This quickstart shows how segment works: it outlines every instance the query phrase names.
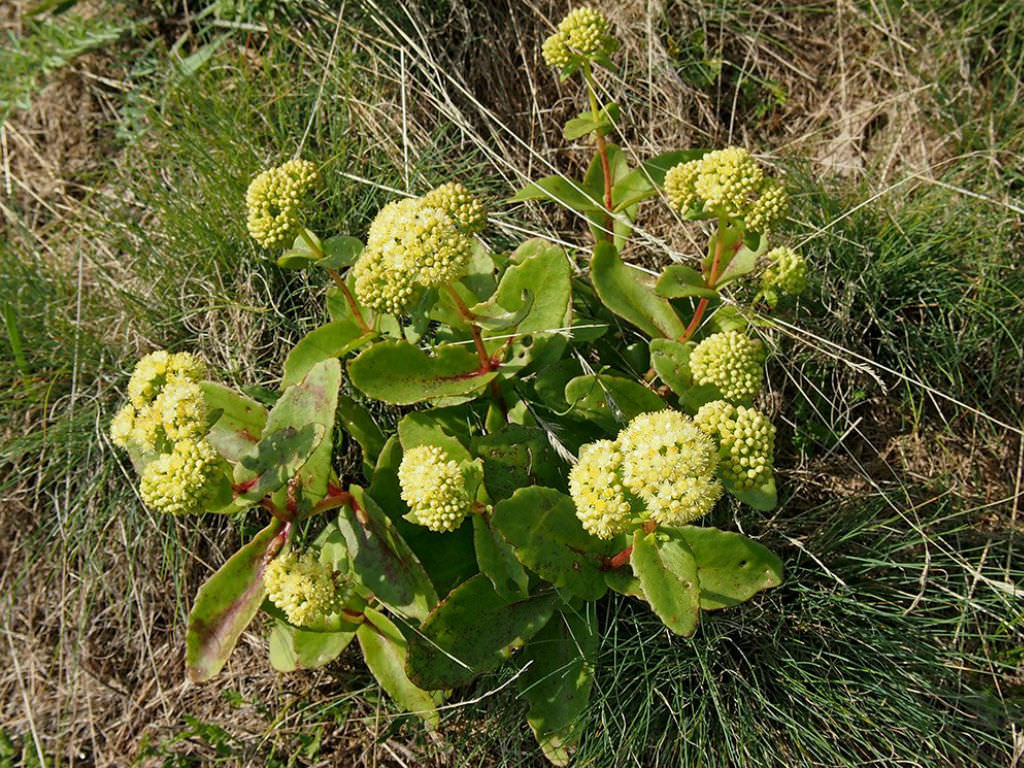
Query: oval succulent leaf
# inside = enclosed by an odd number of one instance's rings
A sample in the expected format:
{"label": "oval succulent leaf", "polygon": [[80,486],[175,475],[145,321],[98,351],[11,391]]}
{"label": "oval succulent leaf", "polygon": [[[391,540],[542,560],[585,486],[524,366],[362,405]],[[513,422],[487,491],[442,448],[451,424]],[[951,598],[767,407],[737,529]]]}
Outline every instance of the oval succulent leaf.
{"label": "oval succulent leaf", "polygon": [[404,340],[374,344],[349,363],[349,372],[353,384],[369,397],[398,405],[407,405],[427,400],[464,395],[479,391],[497,375],[496,371],[481,370],[480,360],[472,351],[463,346],[443,345],[437,347],[433,356]]}
{"label": "oval succulent leaf", "polygon": [[701,595],[700,602],[703,609],[714,610],[738,604],[748,599],[758,592],[782,584],[783,564],[777,555],[759,543],[738,533],[722,531],[713,527],[684,526],[677,528],[664,530],[686,545],[696,563]]}
{"label": "oval succulent leaf", "polygon": [[367,608],[365,612],[366,619],[356,633],[362,649],[365,662],[383,689],[405,710],[420,717],[430,730],[436,730],[439,724],[437,705],[440,695],[419,688],[408,677],[405,670],[408,645],[405,637],[396,625],[380,612]]}
{"label": "oval succulent leaf", "polygon": [[407,668],[410,679],[419,686],[428,690],[451,688],[467,684],[479,675],[496,668],[516,649],[523,646],[548,620],[558,599],[553,590],[513,602],[501,600],[487,576],[478,574],[457,587],[434,610],[410,641]]}
{"label": "oval succulent leaf", "polygon": [[189,615],[186,636],[186,668],[189,679],[194,682],[202,682],[215,676],[222,668],[242,633],[258,612],[266,592],[263,582],[263,573],[266,565],[284,543],[280,535],[283,524],[275,519],[236,553],[200,587]]}
{"label": "oval succulent leaf", "polygon": [[591,276],[597,293],[609,310],[636,326],[652,337],[679,338],[685,331],[683,324],[667,299],[659,296],[653,290],[653,282],[649,276],[627,266],[622,260],[614,246],[606,242],[600,242],[595,247],[591,265]]}
{"label": "oval succulent leaf", "polygon": [[630,562],[651,607],[667,627],[676,634],[687,636],[692,635],[698,625],[700,606],[700,591],[696,561],[683,540],[673,539],[661,542],[655,533],[646,534],[638,530],[634,535],[633,547]]}
{"label": "oval succulent leaf", "polygon": [[515,548],[516,556],[525,566],[556,586],[587,600],[597,600],[607,589],[601,569],[601,559],[607,549],[606,543],[586,532],[576,516],[574,504],[568,496],[553,489],[535,486],[518,490],[512,497],[497,504],[492,515],[492,523]]}

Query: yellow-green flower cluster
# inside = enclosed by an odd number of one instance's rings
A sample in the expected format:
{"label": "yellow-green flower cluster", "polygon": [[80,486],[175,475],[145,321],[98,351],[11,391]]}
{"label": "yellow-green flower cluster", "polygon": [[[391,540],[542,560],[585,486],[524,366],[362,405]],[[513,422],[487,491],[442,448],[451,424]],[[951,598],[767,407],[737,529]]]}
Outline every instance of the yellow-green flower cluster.
{"label": "yellow-green flower cluster", "polygon": [[674,525],[686,524],[710,511],[722,493],[722,487],[714,475],[718,460],[714,444],[687,416],[672,409],[637,415],[616,438],[623,455],[622,474],[624,484],[645,502],[648,515],[659,524]]}
{"label": "yellow-green flower cluster", "polygon": [[267,566],[264,572],[264,583],[270,600],[281,610],[292,624],[317,629],[329,628],[344,607],[351,591],[341,574],[309,552],[299,555],[289,552],[274,558]]}
{"label": "yellow-green flower cluster", "polygon": [[473,196],[465,186],[457,182],[449,182],[429,191],[422,199],[424,204],[437,209],[450,216],[460,230],[466,233],[473,234],[481,232],[487,227],[487,209],[483,202]]}
{"label": "yellow-green flower cluster", "polygon": [[556,31],[543,42],[542,54],[546,63],[550,66],[559,69],[563,69],[573,63],[611,55],[618,48],[618,43],[611,33],[611,26],[607,18],[599,11],[591,7],[582,7],[570,11],[559,24]]}
{"label": "yellow-green flower cluster", "polygon": [[569,490],[576,507],[577,515],[585,530],[603,539],[609,539],[627,530],[635,511],[639,509],[639,503],[624,486],[621,475],[622,455],[614,441],[600,440],[581,447],[578,461],[569,473]]}
{"label": "yellow-green flower cluster", "polygon": [[749,337],[739,331],[731,330],[714,334],[705,339],[694,348],[690,356],[689,363],[694,382],[699,385],[714,385],[725,400],[745,402],[751,401],[760,391],[764,375],[763,367],[765,356],[764,346],[760,340]]}
{"label": "yellow-green flower cluster", "polygon": [[145,453],[166,452],[175,441],[200,435],[205,429],[207,412],[204,398],[198,383],[205,375],[205,364],[190,353],[171,353],[161,350],[145,356],[138,363],[128,383],[129,402],[118,411],[111,424],[110,433],[113,442],[121,448],[133,448]]}
{"label": "yellow-green flower cluster", "polygon": [[246,192],[247,226],[250,236],[266,248],[271,249],[283,246],[295,235],[301,223],[301,209],[303,199],[319,178],[316,167],[311,161],[293,159],[281,165],[264,171],[257,175],[250,184]]}
{"label": "yellow-green flower cluster", "polygon": [[724,401],[715,401],[701,407],[695,417],[696,425],[719,441],[719,471],[724,480],[736,489],[750,490],[761,486],[771,478],[773,463],[775,428],[764,414],[752,408],[732,405]]}
{"label": "yellow-green flower cluster", "polygon": [[[422,290],[450,284],[464,274],[472,253],[473,243],[470,231],[486,219],[486,212],[480,213],[463,190],[442,187],[429,194],[433,204],[426,198],[410,199],[392,202],[380,211],[369,229],[367,245],[353,269],[356,294],[363,303],[375,310],[396,314],[406,312]],[[451,213],[439,206],[451,206]]]}
{"label": "yellow-green flower cluster", "polygon": [[665,176],[665,190],[669,201],[680,211],[687,212],[699,206],[702,212],[744,222],[747,229],[764,234],[776,226],[786,214],[788,198],[783,187],[776,180],[766,177],[763,170],[747,150],[739,147],[731,147],[710,152],[698,159],[675,165]]}
{"label": "yellow-green flower cluster", "polygon": [[615,441],[604,440],[582,446],[577,464],[570,472],[569,489],[583,527],[591,533],[602,538],[610,538],[629,529],[631,525],[646,519],[665,525],[683,525],[708,513],[723,492],[716,475],[718,455],[714,442],[687,416],[671,409],[638,415],[620,432]]}
{"label": "yellow-green flower cluster", "polygon": [[141,358],[128,383],[129,402],[118,411],[110,426],[111,439],[116,445],[152,459],[143,468],[140,482],[140,494],[147,505],[158,511],[170,514],[201,512],[216,501],[215,494],[224,487],[216,481],[224,479],[223,467],[219,455],[205,438],[207,426],[207,407],[199,382],[206,373],[205,365],[197,358],[187,353],[171,354],[165,351],[158,351]]}
{"label": "yellow-green flower cluster", "polygon": [[140,494],[144,502],[153,509],[166,514],[186,514],[203,512],[211,502],[216,487],[215,482],[222,473],[219,455],[206,439],[189,437],[176,441],[170,452],[161,455],[146,465],[142,473],[140,484]]}
{"label": "yellow-green flower cluster", "polygon": [[463,520],[472,510],[472,503],[467,492],[465,480],[459,463],[449,457],[448,452],[437,446],[425,445],[412,448],[404,454],[398,473],[402,498],[410,507],[410,520],[438,532],[453,531],[460,526]]}
{"label": "yellow-green flower cluster", "polygon": [[798,295],[803,291],[806,285],[807,264],[802,255],[791,248],[783,246],[770,251],[765,255],[771,262],[762,275],[762,286],[761,290],[768,304],[773,307],[778,303],[781,294]]}

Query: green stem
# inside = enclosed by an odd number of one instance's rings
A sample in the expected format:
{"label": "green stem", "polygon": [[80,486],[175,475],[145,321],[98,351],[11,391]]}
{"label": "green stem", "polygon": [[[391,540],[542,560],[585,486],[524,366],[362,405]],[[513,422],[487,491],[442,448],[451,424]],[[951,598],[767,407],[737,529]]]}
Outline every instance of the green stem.
{"label": "green stem", "polygon": [[[614,224],[611,212],[613,208],[611,171],[606,142],[602,130],[598,128],[594,131],[598,154],[600,158],[602,166],[604,186],[604,205],[608,213],[606,220],[606,227],[607,233],[610,238]],[[584,61],[583,72],[586,83],[593,118],[597,123],[600,119],[600,109],[597,97],[596,83],[593,77],[590,61]]]}

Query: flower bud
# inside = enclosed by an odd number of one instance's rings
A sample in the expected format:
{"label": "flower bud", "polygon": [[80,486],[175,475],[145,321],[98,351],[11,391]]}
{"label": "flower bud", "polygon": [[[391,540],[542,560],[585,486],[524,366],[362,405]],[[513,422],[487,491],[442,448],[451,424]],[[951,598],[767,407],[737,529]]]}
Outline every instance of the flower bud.
{"label": "flower bud", "polygon": [[484,230],[487,224],[487,210],[483,203],[473,196],[462,184],[455,182],[449,182],[438,187],[427,193],[422,199],[424,205],[440,210],[453,220],[460,231],[469,234],[478,233]]}
{"label": "flower bud", "polygon": [[[391,203],[381,210],[369,229],[367,246],[354,266],[355,290],[360,301],[378,311],[401,314],[409,309],[422,290],[447,285],[460,278],[465,272],[472,254],[473,242],[470,236],[459,228],[455,219],[440,209],[428,205],[421,199],[409,199]],[[458,195],[446,193],[438,196],[452,202]],[[469,215],[469,205],[464,211]]]}
{"label": "flower bud", "polygon": [[214,448],[204,439],[185,438],[175,443],[170,453],[163,454],[148,464],[142,474],[140,485],[140,494],[144,502],[154,510],[168,514],[184,514],[205,512],[208,505],[214,501],[223,472],[219,456]]}
{"label": "flower bud", "polygon": [[301,224],[301,208],[303,199],[319,179],[315,165],[310,161],[294,159],[274,168],[266,170],[257,175],[250,184],[246,192],[247,226],[250,236],[266,248],[271,249],[283,246],[295,235]]}
{"label": "flower bud", "polygon": [[805,289],[807,268],[806,262],[800,254],[788,247],[779,247],[769,251],[766,255],[772,262],[762,275],[762,292],[770,306],[775,306],[778,302],[780,294],[799,295]]}
{"label": "flower bud", "polygon": [[548,37],[543,44],[542,53],[546,63],[554,68],[563,69],[575,60],[591,60],[610,55],[618,48],[618,42],[611,33],[611,26],[607,18],[599,11],[591,7],[582,7],[570,11],[559,24],[555,33]]}
{"label": "flower bud", "polygon": [[714,385],[726,400],[743,402],[750,401],[759,393],[763,379],[764,347],[761,341],[749,337],[738,331],[732,330],[711,335],[694,348],[689,359],[690,368],[694,381],[699,385]]}
{"label": "flower bud", "polygon": [[694,419],[700,428],[717,439],[719,444],[719,473],[733,487],[742,490],[750,490],[765,484],[772,476],[775,428],[764,414],[752,408],[732,405],[723,401],[716,401],[702,406]]}

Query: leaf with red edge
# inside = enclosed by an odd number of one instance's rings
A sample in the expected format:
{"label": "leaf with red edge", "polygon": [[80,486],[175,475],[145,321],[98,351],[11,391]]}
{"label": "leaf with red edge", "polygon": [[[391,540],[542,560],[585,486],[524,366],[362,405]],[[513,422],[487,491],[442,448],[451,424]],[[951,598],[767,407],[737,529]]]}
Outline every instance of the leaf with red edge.
{"label": "leaf with red edge", "polygon": [[265,567],[283,544],[282,523],[275,519],[236,553],[200,587],[189,615],[186,637],[186,668],[189,680],[200,683],[210,679],[220,671],[236,644],[241,634],[250,623],[258,611],[266,593],[263,578]]}

